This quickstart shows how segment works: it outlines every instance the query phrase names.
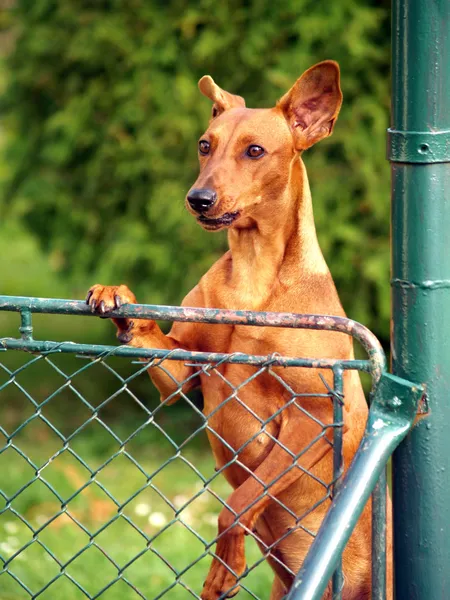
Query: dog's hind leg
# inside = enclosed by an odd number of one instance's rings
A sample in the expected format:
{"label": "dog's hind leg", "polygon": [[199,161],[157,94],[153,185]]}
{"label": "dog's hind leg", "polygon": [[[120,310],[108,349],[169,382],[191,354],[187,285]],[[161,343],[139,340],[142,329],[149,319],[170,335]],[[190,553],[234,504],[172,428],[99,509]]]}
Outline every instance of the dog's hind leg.
{"label": "dog's hind leg", "polygon": [[277,575],[275,577],[274,582],[272,588],[270,598],[270,600],[282,600],[287,593],[287,591],[284,585]]}
{"label": "dog's hind leg", "polygon": [[[288,572],[284,566],[281,555],[274,546],[277,541],[264,515],[261,515],[257,522],[255,530],[255,539],[262,553],[274,571],[275,577],[271,591],[270,600],[282,600],[288,592],[293,580],[293,574]],[[270,547],[271,549],[270,553],[267,552]]]}

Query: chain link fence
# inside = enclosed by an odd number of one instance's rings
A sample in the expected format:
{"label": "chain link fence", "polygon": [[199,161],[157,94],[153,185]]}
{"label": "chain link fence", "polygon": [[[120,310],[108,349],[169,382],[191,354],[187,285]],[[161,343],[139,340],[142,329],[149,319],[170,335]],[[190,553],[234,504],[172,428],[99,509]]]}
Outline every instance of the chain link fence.
{"label": "chain link fence", "polygon": [[[37,341],[33,339],[31,312],[41,312],[89,315],[82,302],[10,298],[2,297],[0,309],[21,312],[21,339],[7,338],[0,339],[0,465],[0,587],[2,600],[35,599],[95,600],[174,599],[199,598],[218,541],[217,518],[233,490],[227,481],[238,471],[243,480],[255,476],[248,459],[263,440],[280,445],[272,426],[284,411],[296,411],[309,421],[313,436],[299,453],[283,446],[291,461],[279,478],[301,468],[312,485],[314,502],[297,514],[283,495],[272,495],[270,487],[261,482],[261,493],[255,501],[267,500],[274,515],[284,524],[284,533],[271,538],[258,526],[246,535],[246,568],[221,598],[240,591],[240,598],[269,599],[273,575],[268,563],[290,587],[296,575],[279,550],[287,537],[310,546],[339,486],[343,474],[342,439],[345,369],[369,372],[376,383],[384,370],[384,355],[372,334],[351,320],[323,317],[210,311],[161,307],[132,306],[130,316],[183,320],[335,330],[356,336],[370,354],[367,360],[340,361],[272,356],[230,355]],[[147,369],[161,370],[173,379],[167,364],[176,359],[195,366],[196,372],[213,379],[224,392],[215,410],[205,415],[200,395],[183,392],[184,381],[178,381],[176,390],[161,403],[152,393]],[[217,425],[222,410],[231,405],[237,414],[236,429],[245,418],[254,424],[248,437],[239,447],[231,447]],[[264,419],[245,403],[246,391],[257,384],[279,390],[276,408]],[[326,479],[300,466],[299,459],[316,448],[333,453],[332,467]],[[284,374],[291,369],[309,369],[317,379],[316,392],[307,394],[292,388]],[[339,563],[332,580],[333,598],[340,599],[343,581]],[[206,439],[223,450],[224,463],[216,466]],[[245,376],[237,384],[231,375],[235,365],[245,365]],[[374,541],[383,544],[383,527]],[[179,396],[177,405],[166,406]],[[236,523],[242,514],[234,513]]]}

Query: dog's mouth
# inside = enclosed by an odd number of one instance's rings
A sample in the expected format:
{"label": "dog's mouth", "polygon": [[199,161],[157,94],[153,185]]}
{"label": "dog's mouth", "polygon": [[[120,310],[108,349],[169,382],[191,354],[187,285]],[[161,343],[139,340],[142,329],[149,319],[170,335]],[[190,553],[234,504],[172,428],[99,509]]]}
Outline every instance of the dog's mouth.
{"label": "dog's mouth", "polygon": [[221,217],[217,218],[209,218],[204,215],[200,215],[197,220],[205,229],[214,230],[219,229],[223,227],[229,227],[240,215],[240,211],[231,212],[224,213]]}

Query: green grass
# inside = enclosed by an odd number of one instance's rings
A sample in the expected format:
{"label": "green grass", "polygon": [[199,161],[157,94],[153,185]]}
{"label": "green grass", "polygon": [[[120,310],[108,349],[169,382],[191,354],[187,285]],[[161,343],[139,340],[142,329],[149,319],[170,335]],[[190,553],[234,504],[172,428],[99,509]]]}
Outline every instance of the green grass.
{"label": "green grass", "polygon": [[[27,486],[35,477],[35,471],[12,447],[0,454],[0,488],[6,496],[13,499],[10,505],[0,498],[0,552],[3,562],[14,557],[0,577],[0,600],[29,599],[30,595],[12,578],[12,573],[36,594],[62,573],[38,598],[45,600],[80,600],[86,597],[69,578],[75,580],[92,598],[106,587],[99,597],[103,600],[130,600],[140,598],[123,580],[107,587],[120,574],[138,589],[145,598],[152,599],[165,591],[164,598],[178,600],[194,598],[181,583],[198,594],[201,590],[211,558],[207,556],[200,560],[207,543],[214,539],[220,503],[212,494],[204,490],[202,481],[188,463],[175,455],[171,446],[155,431],[142,431],[143,440],[127,448],[146,473],[153,474],[167,461],[166,466],[151,478],[153,489],[147,483],[147,478],[123,453],[102,467],[119,448],[113,438],[99,426],[95,430],[83,432],[73,440],[73,447],[90,469],[99,470],[95,480],[82,489],[90,480],[89,470],[66,451],[52,461],[47,462],[62,446],[42,422],[35,422],[33,431],[26,428],[14,437],[14,443],[39,467],[46,465],[39,473],[40,478]],[[209,448],[200,440],[183,450],[183,457],[206,477],[214,475],[213,462]],[[268,598],[272,576],[268,566],[264,562],[247,576],[244,583],[259,599]],[[217,477],[209,487],[224,500],[231,491],[222,477]],[[262,557],[253,540],[248,539],[247,560],[250,567]],[[45,484],[44,480],[67,502],[67,510],[55,519],[61,510],[61,502]],[[179,509],[201,491],[203,492],[176,517],[170,503]],[[37,533],[36,536],[12,511],[17,511]],[[173,569],[182,574],[179,583],[172,587],[176,579]],[[108,493],[124,506],[120,512]],[[253,598],[251,594],[241,590],[240,599]],[[75,521],[86,527],[87,534]],[[5,440],[0,437],[0,450]],[[152,540],[150,545],[142,533]],[[134,499],[127,503],[127,499],[135,495]]]}
{"label": "green grass", "polygon": [[[206,546],[214,540],[221,504],[214,494],[225,500],[231,491],[223,476],[217,476],[206,491],[198,470],[206,479],[215,476],[212,455],[201,427],[204,422],[193,409],[181,401],[172,407],[159,407],[159,399],[145,372],[129,382],[127,392],[116,393],[123,383],[105,365],[66,355],[53,354],[47,359],[20,352],[5,352],[0,355],[0,426],[7,435],[0,434],[0,600],[79,600],[97,597],[101,600],[153,600],[161,595],[166,600],[187,600],[194,597],[188,590],[200,594],[212,557],[202,557]],[[262,561],[245,579],[244,584],[252,592],[240,591],[239,599],[268,598],[273,576],[267,564]],[[125,378],[143,368],[112,356],[106,363]],[[254,541],[248,538],[247,563],[250,568],[262,558]],[[63,339],[76,339],[75,333],[61,330],[49,337]],[[155,425],[149,424],[133,435],[148,419],[150,408],[153,412]],[[73,319],[79,338],[84,338],[80,320]],[[128,441],[124,448],[133,460],[120,451],[121,445],[117,438]],[[59,430],[59,435],[42,419],[46,419]],[[31,592],[24,590],[14,578],[20,580]],[[141,592],[140,597],[125,580]],[[69,448],[64,446],[63,439],[70,440]],[[177,446],[182,445],[181,457],[177,453]],[[9,446],[8,435],[16,449]],[[200,398],[192,399],[200,407]],[[197,436],[185,442],[197,430]],[[122,579],[111,585],[119,575]]]}

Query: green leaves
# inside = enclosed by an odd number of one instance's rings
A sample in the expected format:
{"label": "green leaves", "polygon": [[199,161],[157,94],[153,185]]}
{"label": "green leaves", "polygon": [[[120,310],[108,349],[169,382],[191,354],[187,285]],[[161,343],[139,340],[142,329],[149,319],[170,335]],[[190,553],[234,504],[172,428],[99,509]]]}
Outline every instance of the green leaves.
{"label": "green leaves", "polygon": [[177,303],[226,247],[225,236],[203,232],[184,210],[184,197],[197,173],[196,142],[208,122],[210,105],[197,91],[197,79],[209,72],[221,86],[245,97],[249,107],[272,106],[306,67],[329,57],[341,62],[344,106],[332,138],[305,154],[312,190],[319,237],[348,314],[361,320],[385,340],[388,336],[389,290],[388,285],[389,179],[385,151],[385,131],[388,119],[388,86],[389,52],[388,7],[376,2],[308,0],[278,4],[265,0],[249,3],[175,0],[148,2],[141,0],[115,1],[43,0],[31,4],[26,0],[18,0],[8,19],[17,39],[6,59],[2,153],[0,176],[0,206],[4,228],[18,218],[22,236],[37,237],[44,255],[57,258],[58,275],[73,289],[85,288],[103,278],[107,284],[126,281],[143,302]]}

